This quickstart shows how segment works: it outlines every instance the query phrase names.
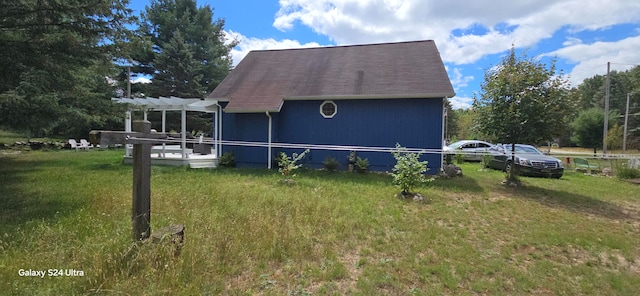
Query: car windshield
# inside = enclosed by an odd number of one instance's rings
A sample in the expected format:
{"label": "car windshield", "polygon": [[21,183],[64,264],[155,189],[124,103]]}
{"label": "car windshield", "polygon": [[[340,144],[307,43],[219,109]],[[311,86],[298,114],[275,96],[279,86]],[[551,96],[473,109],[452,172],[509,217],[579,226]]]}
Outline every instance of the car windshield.
{"label": "car windshield", "polygon": [[535,148],[530,146],[524,146],[516,145],[515,150],[517,153],[532,154],[543,154]]}
{"label": "car windshield", "polygon": [[[515,152],[521,154],[533,154],[542,155],[544,154],[535,148],[535,147],[527,145],[522,145],[516,144],[515,148]],[[505,144],[501,145],[498,145],[491,149],[494,150],[500,151],[504,153],[510,153],[511,149],[511,144]]]}
{"label": "car windshield", "polygon": [[449,147],[454,148],[458,148],[463,145],[468,143],[470,142],[464,141],[457,141],[459,142],[455,142],[449,145]]}

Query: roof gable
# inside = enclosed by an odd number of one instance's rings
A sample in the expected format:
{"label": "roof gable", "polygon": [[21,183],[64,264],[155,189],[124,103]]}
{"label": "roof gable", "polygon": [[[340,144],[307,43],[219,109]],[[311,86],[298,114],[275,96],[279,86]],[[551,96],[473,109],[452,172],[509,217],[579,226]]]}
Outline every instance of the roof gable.
{"label": "roof gable", "polygon": [[252,112],[279,111],[284,99],[339,98],[435,98],[450,97],[455,94],[434,41],[423,41],[298,49],[251,51],[207,98],[229,101],[225,112]]}

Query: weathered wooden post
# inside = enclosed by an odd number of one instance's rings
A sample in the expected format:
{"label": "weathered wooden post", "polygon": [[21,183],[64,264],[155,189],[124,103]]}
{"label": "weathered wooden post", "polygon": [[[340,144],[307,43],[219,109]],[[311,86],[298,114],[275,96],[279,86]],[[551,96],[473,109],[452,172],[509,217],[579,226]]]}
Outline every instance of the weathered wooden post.
{"label": "weathered wooden post", "polygon": [[145,240],[151,237],[153,242],[160,242],[166,237],[175,246],[174,255],[178,255],[184,241],[184,234],[185,226],[181,224],[174,224],[156,231],[152,235],[150,224],[151,210],[150,198],[151,194],[151,146],[159,142],[163,142],[168,137],[163,133],[151,133],[151,123],[145,120],[133,121],[132,132],[110,131],[95,131],[100,134],[100,141],[101,145],[125,144],[133,144],[133,149],[132,153],[133,161],[132,214],[132,237],[135,242]]}
{"label": "weathered wooden post", "polygon": [[[135,242],[149,238],[151,231],[150,224],[151,210],[150,198],[151,190],[150,182],[151,168],[151,160],[150,156],[151,148],[151,142],[146,143],[137,140],[133,144],[133,183],[132,206],[132,237]],[[151,129],[151,123],[145,120],[133,122],[133,131],[148,135]]]}

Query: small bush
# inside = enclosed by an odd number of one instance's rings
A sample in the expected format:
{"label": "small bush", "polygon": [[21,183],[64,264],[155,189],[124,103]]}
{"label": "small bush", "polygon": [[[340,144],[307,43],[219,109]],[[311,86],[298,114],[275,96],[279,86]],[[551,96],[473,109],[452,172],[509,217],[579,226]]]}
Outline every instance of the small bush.
{"label": "small bush", "polygon": [[220,158],[218,164],[221,167],[236,167],[236,163],[234,154],[232,152],[228,151],[224,153],[223,154]]}
{"label": "small bush", "polygon": [[460,150],[458,151],[456,151],[455,158],[457,163],[459,164],[463,164],[465,160],[465,158],[464,151]]}
{"label": "small bush", "polygon": [[341,164],[340,163],[336,158],[329,156],[327,156],[323,162],[324,169],[330,172],[333,172],[337,170]]}
{"label": "small bush", "polygon": [[627,161],[615,161],[614,164],[615,169],[616,173],[616,177],[620,179],[633,179],[640,178],[640,170],[630,167],[629,162]]}
{"label": "small bush", "polygon": [[640,170],[631,168],[621,168],[617,173],[617,177],[621,179],[633,179],[640,178]]}
{"label": "small bush", "polygon": [[279,171],[283,177],[283,182],[289,184],[293,183],[294,171],[303,165],[296,163],[303,158],[311,150],[307,149],[299,154],[293,153],[291,157],[288,156],[282,151],[277,159],[278,161]]}
{"label": "small bush", "polygon": [[488,153],[484,153],[482,156],[482,160],[481,164],[483,169],[488,169],[489,167],[490,162],[493,158],[493,156],[492,155]]}
{"label": "small bush", "polygon": [[445,161],[444,159],[445,164],[452,164],[453,154],[449,153],[448,152],[445,156]]}
{"label": "small bush", "polygon": [[433,180],[434,179],[428,179],[423,175],[428,169],[427,167],[428,161],[419,161],[420,153],[413,153],[407,152],[405,148],[396,143],[396,150],[392,152],[393,155],[397,162],[395,166],[393,167],[391,175],[393,176],[393,184],[400,188],[403,195],[409,194],[413,188],[419,184]]}
{"label": "small bush", "polygon": [[362,159],[361,157],[357,157],[355,164],[356,170],[356,171],[360,173],[364,173],[368,170],[369,164],[368,158]]}

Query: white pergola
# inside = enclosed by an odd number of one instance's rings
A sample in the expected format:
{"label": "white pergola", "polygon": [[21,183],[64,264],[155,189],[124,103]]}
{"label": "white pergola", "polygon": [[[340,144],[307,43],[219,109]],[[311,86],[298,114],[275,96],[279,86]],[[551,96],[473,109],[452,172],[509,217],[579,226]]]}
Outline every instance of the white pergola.
{"label": "white pergola", "polygon": [[[216,100],[192,98],[166,97],[153,98],[149,97],[145,98],[112,98],[113,101],[129,105],[125,119],[125,132],[132,132],[132,111],[143,111],[144,120],[147,120],[147,114],[151,111],[162,111],[162,121],[161,132],[166,134],[166,111],[181,111],[181,151],[183,160],[189,157],[186,152],[186,112],[190,111],[210,113],[214,114],[213,122],[214,126],[213,145],[215,149],[215,154],[218,158],[222,147],[220,141],[222,128],[221,107]],[[126,150],[126,155],[130,156],[131,152],[128,144]]]}

